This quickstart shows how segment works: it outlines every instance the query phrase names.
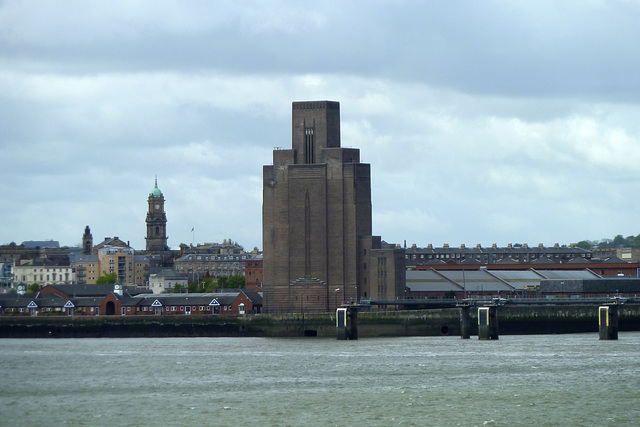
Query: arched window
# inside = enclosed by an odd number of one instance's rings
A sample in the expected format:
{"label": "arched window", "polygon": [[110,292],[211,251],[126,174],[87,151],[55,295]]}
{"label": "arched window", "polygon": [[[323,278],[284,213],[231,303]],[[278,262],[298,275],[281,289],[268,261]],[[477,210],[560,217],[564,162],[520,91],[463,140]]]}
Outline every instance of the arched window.
{"label": "arched window", "polygon": [[160,234],[160,230],[159,226],[156,226],[155,229],[155,234],[158,235]]}

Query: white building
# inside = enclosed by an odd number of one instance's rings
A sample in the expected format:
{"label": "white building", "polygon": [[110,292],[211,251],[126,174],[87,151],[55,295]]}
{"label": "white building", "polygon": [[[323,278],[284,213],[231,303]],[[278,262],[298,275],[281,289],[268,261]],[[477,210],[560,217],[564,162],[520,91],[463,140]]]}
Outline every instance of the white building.
{"label": "white building", "polygon": [[68,263],[62,264],[47,260],[32,260],[20,265],[14,265],[13,270],[13,275],[14,283],[29,285],[36,283],[42,286],[50,285],[69,284],[73,284],[73,275],[71,266]]}
{"label": "white building", "polygon": [[188,284],[187,276],[169,269],[161,269],[158,273],[149,275],[149,289],[155,294],[160,294],[164,292],[171,291],[176,284],[181,285],[186,288]]}

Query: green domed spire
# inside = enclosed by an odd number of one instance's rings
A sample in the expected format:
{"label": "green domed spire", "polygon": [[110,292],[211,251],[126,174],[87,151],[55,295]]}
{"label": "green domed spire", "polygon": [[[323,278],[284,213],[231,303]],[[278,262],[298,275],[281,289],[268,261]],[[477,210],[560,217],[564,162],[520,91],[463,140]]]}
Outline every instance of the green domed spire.
{"label": "green domed spire", "polygon": [[158,187],[157,181],[157,177],[156,175],[155,181],[155,185],[153,189],[150,194],[153,197],[160,197],[162,196],[162,192],[161,191]]}

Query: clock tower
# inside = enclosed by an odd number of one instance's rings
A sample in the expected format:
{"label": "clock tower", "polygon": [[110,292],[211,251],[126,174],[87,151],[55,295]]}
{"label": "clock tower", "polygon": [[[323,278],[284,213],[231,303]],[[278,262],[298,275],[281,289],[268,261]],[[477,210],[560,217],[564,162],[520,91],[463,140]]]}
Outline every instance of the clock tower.
{"label": "clock tower", "polygon": [[168,249],[167,243],[166,226],[167,221],[164,206],[165,199],[161,191],[158,187],[156,176],[155,185],[148,198],[148,211],[146,219],[147,228],[146,245],[146,251],[164,251]]}

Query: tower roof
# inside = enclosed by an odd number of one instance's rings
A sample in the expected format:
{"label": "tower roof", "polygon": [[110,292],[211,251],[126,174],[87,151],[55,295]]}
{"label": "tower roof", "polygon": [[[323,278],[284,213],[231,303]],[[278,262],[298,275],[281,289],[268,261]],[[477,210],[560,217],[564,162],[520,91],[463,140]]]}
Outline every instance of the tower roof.
{"label": "tower roof", "polygon": [[157,180],[157,176],[155,179],[155,185],[153,189],[150,194],[153,197],[160,197],[162,196],[162,192],[161,191],[158,187]]}

